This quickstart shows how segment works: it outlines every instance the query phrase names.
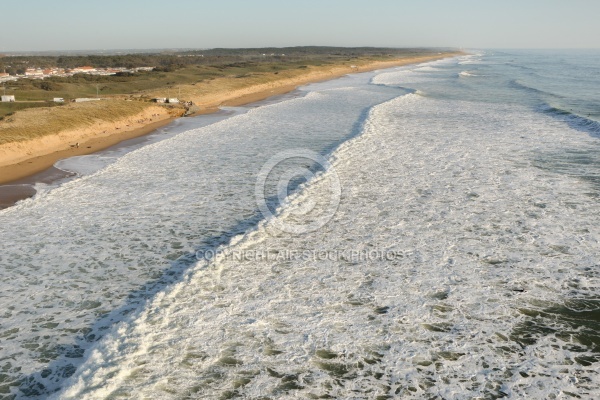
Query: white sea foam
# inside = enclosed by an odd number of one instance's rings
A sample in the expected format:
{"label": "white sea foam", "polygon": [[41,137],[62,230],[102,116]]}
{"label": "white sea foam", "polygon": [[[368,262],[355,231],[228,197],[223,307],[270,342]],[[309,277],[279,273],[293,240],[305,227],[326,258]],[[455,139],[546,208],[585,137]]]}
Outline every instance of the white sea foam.
{"label": "white sea foam", "polygon": [[484,61],[484,59],[485,53],[477,52],[476,52],[472,54],[469,54],[459,57],[458,65],[477,64],[484,64],[488,61]]}
{"label": "white sea foam", "polygon": [[436,72],[443,71],[442,69],[433,67],[431,66],[422,66],[424,67],[420,67],[413,69],[413,71],[418,72]]}
{"label": "white sea foam", "polygon": [[467,71],[461,71],[458,75],[462,77],[475,77],[480,76],[480,75]]}
{"label": "white sea foam", "polygon": [[[98,345],[59,397],[76,399],[130,396],[172,399],[184,397],[211,398],[226,396],[306,398],[312,396],[355,397],[357,393],[385,396],[464,398],[500,396],[550,398],[569,392],[598,398],[600,381],[594,366],[577,360],[593,355],[578,343],[577,331],[569,335],[569,323],[556,310],[595,295],[600,276],[589,267],[597,266],[600,249],[600,203],[590,200],[591,183],[536,166],[536,159],[560,152],[566,144],[575,151],[597,151],[597,142],[583,134],[566,129],[563,124],[520,107],[436,100],[409,94],[373,108],[362,135],[342,145],[331,158],[344,192],[335,218],[319,231],[299,237],[279,232],[266,225],[239,238],[228,248],[232,254],[253,254],[253,257],[232,257],[224,253],[209,262],[199,262],[182,281],[159,294],[130,322],[122,325]],[[316,248],[325,254],[337,250],[394,252],[394,258],[366,256],[363,260],[284,256],[280,258],[255,257],[259,254]],[[319,180],[308,186],[280,212],[279,218],[295,220],[294,207],[329,194],[327,180]],[[376,77],[395,82],[405,79],[405,72],[399,72]]]}
{"label": "white sea foam", "polygon": [[373,78],[372,82],[375,84],[390,86],[402,86],[421,83],[430,82],[431,78],[425,74],[419,73],[412,70],[402,70],[400,71],[390,72],[386,72],[379,74]]}
{"label": "white sea foam", "polygon": [[81,156],[72,157],[58,161],[54,165],[55,167],[64,171],[75,173],[80,176],[89,175],[98,171],[113,163],[117,160],[117,157],[109,157],[98,155],[87,155]]}
{"label": "white sea foam", "polygon": [[[422,82],[434,87],[442,72],[466,58],[453,59],[311,85],[308,96],[262,108],[130,153],[110,166],[0,212],[1,297],[6,305],[0,329],[2,385],[23,384],[29,398],[59,388],[84,355],[84,361],[57,398],[147,397],[152,398],[276,397],[299,398],[327,395],[338,398],[387,396],[460,398],[501,396],[551,398],[570,392],[596,399],[600,384],[587,343],[594,330],[587,325],[572,326],[572,312],[597,312],[600,209],[593,177],[598,176],[597,163],[584,163],[572,169],[563,157],[599,153],[597,140],[524,107],[427,98],[413,93],[371,108],[365,126],[360,124],[369,107],[404,93],[388,86],[419,89]],[[289,148],[331,149],[360,130],[363,134],[340,145],[330,159],[342,186],[341,203],[332,220],[318,231],[299,236],[278,232],[275,223],[258,223],[254,193],[257,172],[272,155]],[[329,197],[331,187],[327,171],[283,203],[276,217],[295,226],[313,217],[295,211]],[[219,247],[214,257],[195,262],[194,251]],[[457,80],[458,68],[443,78],[445,83]],[[431,66],[440,71],[416,70]]]}
{"label": "white sea foam", "polygon": [[302,146],[322,153],[355,133],[365,109],[397,95],[397,90],[367,85],[371,74],[315,87],[324,90],[284,102],[259,108],[203,128],[191,129],[194,120],[185,120],[170,129],[189,129],[179,135],[132,152],[103,168],[87,168],[91,164],[78,158],[58,164],[85,176],[50,190],[43,190],[35,197],[0,212],[0,299],[4,306],[0,330],[0,351],[1,385],[9,385],[14,394],[19,386],[32,398],[60,387],[62,379],[72,373],[84,352],[116,322],[124,318],[169,282],[177,281],[194,259],[194,251],[229,242],[229,238],[254,226],[259,218],[254,193],[256,175],[265,161],[278,151]]}

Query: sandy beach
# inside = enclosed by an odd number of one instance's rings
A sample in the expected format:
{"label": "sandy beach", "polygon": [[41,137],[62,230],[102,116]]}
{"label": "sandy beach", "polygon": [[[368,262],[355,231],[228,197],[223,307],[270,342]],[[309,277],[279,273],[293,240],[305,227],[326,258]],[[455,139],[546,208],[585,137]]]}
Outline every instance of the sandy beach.
{"label": "sandy beach", "polygon": [[[74,156],[90,154],[107,148],[125,140],[145,135],[171,122],[182,114],[182,110],[171,110],[158,106],[152,106],[138,114],[117,121],[105,122],[100,121],[83,129],[79,128],[71,129],[26,141],[0,144],[0,184],[4,185],[16,182],[22,182],[24,178],[49,168],[59,160]],[[446,53],[438,55],[413,57],[376,62],[353,66],[331,66],[309,69],[301,75],[291,78],[275,78],[271,81],[234,90],[225,90],[215,93],[204,94],[182,91],[182,98],[193,101],[201,109],[195,115],[217,112],[221,106],[239,106],[263,100],[270,97],[287,93],[302,85],[333,79],[352,73],[364,72],[424,62],[452,56],[456,53]],[[17,201],[31,196],[32,192],[17,186],[4,186],[4,190],[0,191],[0,203],[5,207]]]}
{"label": "sandy beach", "polygon": [[372,62],[367,64],[352,66],[343,65],[343,66],[326,67],[307,70],[307,72],[298,77],[275,80],[262,84],[256,85],[230,92],[225,92],[210,96],[196,96],[192,92],[188,97],[204,110],[217,110],[219,106],[239,106],[265,99],[271,96],[287,93],[302,85],[324,81],[337,78],[352,73],[366,72],[376,70],[425,62],[450,57],[459,53],[446,53],[441,55],[415,57],[411,57],[386,61]]}

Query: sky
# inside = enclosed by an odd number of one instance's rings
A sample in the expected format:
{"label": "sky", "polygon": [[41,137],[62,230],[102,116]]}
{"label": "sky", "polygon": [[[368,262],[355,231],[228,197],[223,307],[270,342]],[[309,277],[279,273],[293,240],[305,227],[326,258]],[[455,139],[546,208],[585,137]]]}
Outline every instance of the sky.
{"label": "sky", "polygon": [[177,0],[172,2],[164,0],[0,0],[0,52],[67,50],[134,49],[294,46],[310,45],[351,46],[488,48],[600,48],[600,1],[596,0],[300,0],[293,1],[279,0]]}

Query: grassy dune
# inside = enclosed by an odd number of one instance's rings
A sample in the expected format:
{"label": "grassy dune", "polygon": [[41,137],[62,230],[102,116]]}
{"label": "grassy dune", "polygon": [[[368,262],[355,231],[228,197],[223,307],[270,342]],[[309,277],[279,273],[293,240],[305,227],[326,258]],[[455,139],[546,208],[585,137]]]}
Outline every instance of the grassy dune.
{"label": "grassy dune", "polygon": [[89,127],[99,122],[112,122],[135,115],[152,106],[152,103],[134,101],[113,100],[95,102],[67,104],[59,107],[45,108],[35,108],[19,111],[0,122],[0,144],[23,141],[57,133],[69,129]]}
{"label": "grassy dune", "polygon": [[58,103],[41,102],[35,103],[26,103],[4,102],[0,102],[0,121],[5,118],[8,117],[18,111],[19,111],[31,108],[48,107],[53,107],[61,105]]}

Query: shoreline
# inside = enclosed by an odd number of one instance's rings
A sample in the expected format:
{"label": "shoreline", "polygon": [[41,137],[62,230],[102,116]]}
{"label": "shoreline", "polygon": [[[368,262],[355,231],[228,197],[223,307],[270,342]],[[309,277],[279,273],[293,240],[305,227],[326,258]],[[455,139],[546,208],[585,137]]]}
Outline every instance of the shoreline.
{"label": "shoreline", "polygon": [[385,61],[377,61],[353,67],[344,65],[333,66],[311,71],[310,70],[305,74],[296,77],[277,80],[262,84],[252,86],[234,91],[207,101],[201,97],[190,96],[196,105],[202,107],[201,111],[192,115],[198,115],[218,111],[219,107],[224,106],[241,106],[266,99],[272,96],[280,95],[288,93],[301,86],[330,80],[342,77],[349,74],[369,72],[377,70],[416,64],[448,58],[463,54],[463,52],[449,52],[435,55],[410,57]]}
{"label": "shoreline", "polygon": [[[23,185],[36,183],[28,179],[51,169],[57,161],[74,156],[93,154],[130,139],[141,137],[149,134],[181,117],[165,113],[159,121],[137,123],[132,129],[131,118],[110,124],[114,126],[107,135],[105,129],[97,128],[83,136],[64,135],[63,131],[55,136],[50,151],[28,156],[32,150],[22,150],[26,153],[16,162],[0,165],[0,190],[0,206],[0,210],[11,206],[19,201],[33,196],[35,191],[23,189]],[[304,85],[335,79],[349,74],[368,72],[376,70],[397,67],[448,58],[461,54],[460,51],[435,55],[412,57],[387,61],[377,61],[354,67],[344,66],[334,66],[328,69],[312,71],[297,77],[272,81],[265,84],[256,85],[213,96],[209,99],[197,98],[192,99],[201,109],[189,116],[191,117],[219,112],[221,106],[242,106],[265,100],[272,97],[286,94]],[[17,143],[17,147],[27,148],[28,144],[43,145],[47,138],[43,137],[29,142]],[[72,143],[78,143],[79,147],[73,147]]]}

